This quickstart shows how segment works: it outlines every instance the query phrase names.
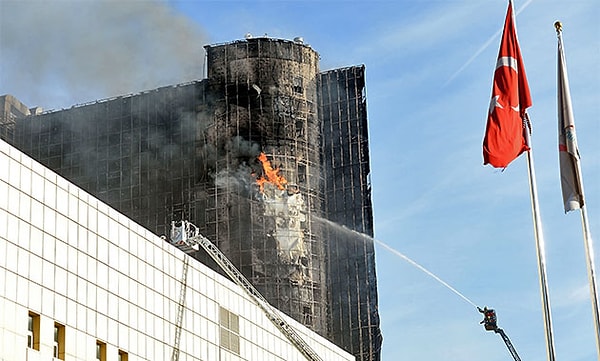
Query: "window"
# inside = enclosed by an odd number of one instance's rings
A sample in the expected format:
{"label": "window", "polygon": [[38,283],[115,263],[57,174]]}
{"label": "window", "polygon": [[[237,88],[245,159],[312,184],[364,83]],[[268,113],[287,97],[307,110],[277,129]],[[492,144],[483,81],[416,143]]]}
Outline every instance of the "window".
{"label": "window", "polygon": [[127,352],[120,350],[119,349],[118,356],[118,361],[128,361],[128,356]]}
{"label": "window", "polygon": [[65,360],[65,326],[57,323],[54,323],[54,334],[53,353],[53,357],[61,360]]}
{"label": "window", "polygon": [[293,82],[292,88],[295,93],[303,94],[303,81],[302,77],[294,77]]}
{"label": "window", "polygon": [[29,312],[28,317],[27,347],[37,350],[41,349],[40,348],[40,316],[32,312]]}
{"label": "window", "polygon": [[226,309],[220,306],[220,346],[237,354],[239,354],[240,350],[239,339],[239,316],[230,312]]}
{"label": "window", "polygon": [[100,341],[97,341],[96,344],[96,361],[106,361],[106,344]]}

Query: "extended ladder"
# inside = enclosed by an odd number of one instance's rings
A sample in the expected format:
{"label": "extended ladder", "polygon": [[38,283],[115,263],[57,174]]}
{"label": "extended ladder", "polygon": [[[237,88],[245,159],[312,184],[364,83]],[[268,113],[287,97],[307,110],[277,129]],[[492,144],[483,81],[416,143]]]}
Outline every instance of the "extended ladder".
{"label": "extended ladder", "polygon": [[[194,225],[184,221],[181,230],[176,239],[172,240],[175,245],[186,253],[190,254],[202,247],[228,276],[237,284],[243,288],[248,294],[258,305],[268,317],[271,322],[291,341],[293,345],[307,357],[311,361],[323,361],[321,357],[316,353],[280,315],[229,260],[212,242],[198,232],[197,229],[189,230],[187,228]],[[193,236],[188,238],[187,233],[193,234]]]}
{"label": "extended ladder", "polygon": [[178,361],[180,352],[179,348],[182,330],[183,318],[185,307],[185,300],[187,288],[187,274],[189,266],[189,257],[186,255],[184,255],[183,271],[182,272],[181,287],[179,300],[177,317],[175,327],[175,335],[172,354],[171,361]]}

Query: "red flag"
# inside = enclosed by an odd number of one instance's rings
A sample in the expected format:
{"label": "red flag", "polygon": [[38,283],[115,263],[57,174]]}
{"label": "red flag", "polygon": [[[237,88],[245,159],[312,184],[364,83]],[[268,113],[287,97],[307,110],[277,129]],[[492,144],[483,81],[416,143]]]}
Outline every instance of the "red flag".
{"label": "red flag", "polygon": [[510,0],[507,13],[496,66],[494,74],[493,86],[483,146],[484,165],[489,164],[497,168],[504,168],[523,152],[530,149],[527,145],[524,122],[526,110],[532,103],[528,84],[518,42],[513,11],[512,1]]}
{"label": "red flag", "polygon": [[558,114],[559,156],[562,194],[565,212],[581,208],[584,204],[583,186],[581,178],[581,173],[579,161],[580,157],[576,137],[575,127],[565,57],[562,42],[562,38],[559,31],[558,42],[558,69],[557,84],[558,94]]}

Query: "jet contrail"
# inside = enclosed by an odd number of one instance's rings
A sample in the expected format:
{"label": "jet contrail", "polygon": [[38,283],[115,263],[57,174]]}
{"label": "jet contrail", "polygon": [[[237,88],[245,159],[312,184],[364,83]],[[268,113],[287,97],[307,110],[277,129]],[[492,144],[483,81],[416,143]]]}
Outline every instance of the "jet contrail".
{"label": "jet contrail", "polygon": [[[475,58],[485,50],[502,32],[503,28],[502,27],[488,39],[475,53],[472,57],[468,59],[468,61],[464,64],[444,83],[444,87],[457,77],[468,65],[473,62]],[[522,12],[533,0],[529,0],[519,8],[516,12],[515,16]]]}

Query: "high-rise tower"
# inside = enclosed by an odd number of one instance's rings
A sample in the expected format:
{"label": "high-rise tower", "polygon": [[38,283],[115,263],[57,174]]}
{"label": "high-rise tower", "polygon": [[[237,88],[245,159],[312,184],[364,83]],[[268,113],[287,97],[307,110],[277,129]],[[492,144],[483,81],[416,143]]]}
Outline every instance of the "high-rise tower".
{"label": "high-rise tower", "polygon": [[332,222],[369,235],[373,233],[364,66],[352,67],[319,72],[318,53],[299,39],[293,41],[261,37],[207,46],[207,79],[79,105],[71,108],[18,119],[8,140],[32,156],[157,234],[168,234],[170,222],[184,219],[192,222],[226,254],[272,305],[354,354],[358,360],[379,360],[380,335],[373,245]]}

